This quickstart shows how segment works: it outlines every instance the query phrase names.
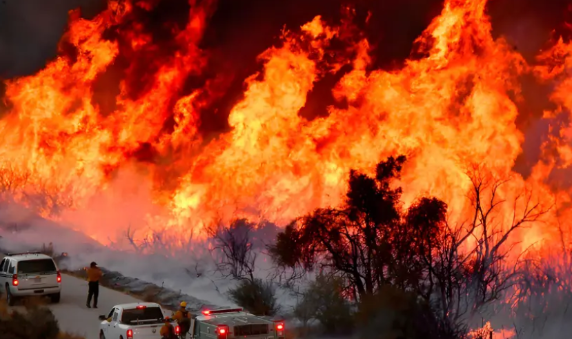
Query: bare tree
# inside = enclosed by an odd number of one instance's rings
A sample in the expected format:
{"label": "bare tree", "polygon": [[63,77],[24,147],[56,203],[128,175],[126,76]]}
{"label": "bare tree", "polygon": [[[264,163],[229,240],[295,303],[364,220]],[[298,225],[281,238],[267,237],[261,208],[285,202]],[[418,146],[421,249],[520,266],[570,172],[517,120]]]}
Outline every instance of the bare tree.
{"label": "bare tree", "polygon": [[533,198],[532,191],[525,189],[515,197],[511,204],[511,217],[508,225],[497,219],[505,211],[499,211],[501,205],[507,202],[499,196],[499,191],[509,180],[496,178],[488,173],[477,170],[470,176],[473,186],[473,193],[472,200],[475,211],[472,233],[476,241],[476,245],[471,263],[471,283],[475,311],[494,300],[498,300],[503,293],[513,286],[515,282],[514,277],[520,273],[519,267],[522,262],[522,254],[527,252],[522,250],[520,255],[514,260],[509,260],[509,256],[512,252],[513,248],[521,243],[509,241],[510,236],[516,231],[538,222],[552,209],[553,205],[546,206]]}
{"label": "bare tree", "polygon": [[219,223],[219,224],[208,229],[208,233],[212,237],[214,244],[213,251],[221,253],[216,263],[219,271],[226,277],[231,277],[237,280],[247,280],[254,283],[254,279],[255,264],[257,255],[253,250],[252,245],[251,233],[256,225],[245,219],[236,219],[228,228]]}
{"label": "bare tree", "polygon": [[567,225],[562,223],[559,210],[555,208],[556,229],[560,242],[560,248],[553,246],[538,246],[536,251],[528,252],[522,268],[523,274],[519,277],[517,289],[510,303],[516,306],[511,310],[515,313],[516,322],[519,322],[522,331],[538,336],[542,335],[545,328],[551,328],[553,324],[568,323],[572,300],[572,255],[570,248],[570,230]]}
{"label": "bare tree", "polygon": [[46,180],[36,173],[25,168],[21,168],[8,163],[0,164],[0,197],[19,200],[21,202],[25,202],[29,207],[43,215],[55,216],[60,214],[63,210],[73,207],[73,196],[71,188],[67,185],[60,184],[51,180]]}
{"label": "bare tree", "polygon": [[0,193],[4,193],[13,194],[22,189],[29,183],[30,179],[30,172],[26,170],[21,170],[17,169],[14,165],[5,163],[0,166]]}
{"label": "bare tree", "polygon": [[501,209],[509,202],[501,198],[500,191],[510,180],[498,178],[476,167],[469,174],[472,184],[472,190],[469,197],[474,210],[472,221],[455,227],[447,226],[438,238],[438,243],[431,255],[424,257],[429,272],[428,279],[429,287],[436,299],[440,317],[454,326],[465,323],[493,302],[498,300],[517,283],[517,276],[522,275],[523,257],[509,258],[518,242],[510,241],[511,235],[519,229],[540,221],[550,210],[552,206],[544,206],[533,198],[532,192],[525,190],[510,202],[511,219],[508,225],[504,222],[507,209]]}

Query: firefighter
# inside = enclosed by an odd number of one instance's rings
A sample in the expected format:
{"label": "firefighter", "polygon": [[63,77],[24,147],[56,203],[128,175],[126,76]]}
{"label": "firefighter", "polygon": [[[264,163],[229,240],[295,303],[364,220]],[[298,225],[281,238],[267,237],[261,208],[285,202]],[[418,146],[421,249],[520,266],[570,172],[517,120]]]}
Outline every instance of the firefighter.
{"label": "firefighter", "polygon": [[191,321],[191,317],[190,313],[186,310],[187,303],[184,301],[180,303],[180,308],[175,314],[173,317],[177,322],[179,326],[180,330],[180,334],[181,338],[186,338],[186,336],[190,329]]}
{"label": "firefighter", "polygon": [[164,339],[175,339],[176,337],[175,330],[173,326],[170,322],[170,320],[169,316],[165,317],[165,322],[160,331],[161,338]]}
{"label": "firefighter", "polygon": [[92,296],[94,300],[93,307],[97,308],[98,299],[99,291],[99,281],[103,274],[101,270],[95,262],[91,262],[90,267],[87,271],[88,290],[88,294],[86,306],[91,309],[90,303],[91,305]]}

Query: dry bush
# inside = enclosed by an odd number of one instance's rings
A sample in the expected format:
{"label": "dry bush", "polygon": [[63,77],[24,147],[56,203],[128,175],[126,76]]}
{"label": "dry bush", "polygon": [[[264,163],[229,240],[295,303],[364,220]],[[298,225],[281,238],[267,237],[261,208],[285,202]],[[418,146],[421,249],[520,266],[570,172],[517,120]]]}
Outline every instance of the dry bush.
{"label": "dry bush", "polygon": [[303,323],[303,330],[304,334],[308,334],[308,325],[310,321],[315,320],[319,322],[324,333],[329,334],[347,334],[352,330],[353,324],[350,304],[344,297],[343,292],[345,288],[341,278],[331,275],[320,274],[304,293],[294,309],[294,316]]}
{"label": "dry bush", "polygon": [[59,326],[57,320],[49,308],[45,307],[45,301],[39,298],[32,298],[24,304],[26,308],[26,312],[22,313],[14,310],[9,310],[7,306],[3,300],[0,301],[0,333],[2,339],[84,339],[83,337],[60,332]]}
{"label": "dry bush", "polygon": [[27,310],[39,308],[39,307],[48,305],[48,299],[45,297],[34,296],[23,299],[22,298],[22,303],[25,307]]}
{"label": "dry bush", "polygon": [[403,291],[392,286],[387,285],[382,287],[377,293],[361,300],[355,317],[356,321],[356,327],[360,336],[364,338],[381,339],[403,338],[412,339],[431,339],[435,338],[444,339],[452,339],[462,337],[457,333],[452,333],[442,326],[435,317],[430,306],[420,298],[413,293]]}
{"label": "dry bush", "polygon": [[265,282],[260,279],[254,279],[253,281],[247,280],[243,280],[239,282],[238,286],[230,290],[229,293],[231,300],[251,313],[261,316],[271,316],[276,314],[278,310],[278,306],[276,302],[275,289],[270,281]]}
{"label": "dry bush", "polygon": [[53,314],[48,308],[34,306],[36,307],[27,308],[27,313],[21,313],[14,310],[4,321],[0,321],[0,331],[3,339],[56,339],[60,331],[58,323]]}

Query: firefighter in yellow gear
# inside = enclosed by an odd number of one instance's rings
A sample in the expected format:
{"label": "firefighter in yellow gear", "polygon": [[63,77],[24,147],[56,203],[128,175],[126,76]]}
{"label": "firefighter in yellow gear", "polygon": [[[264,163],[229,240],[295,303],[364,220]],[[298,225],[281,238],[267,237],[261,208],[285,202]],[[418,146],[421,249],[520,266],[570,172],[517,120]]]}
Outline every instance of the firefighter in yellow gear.
{"label": "firefighter in yellow gear", "polygon": [[170,321],[169,316],[165,317],[165,322],[163,326],[162,326],[160,330],[160,334],[162,339],[172,339],[176,338],[175,330],[173,326],[170,322],[169,319]]}
{"label": "firefighter in yellow gear", "polygon": [[173,319],[175,319],[179,325],[181,338],[184,338],[190,329],[191,321],[191,314],[186,309],[187,303],[184,301],[180,303],[180,307],[178,311],[174,314]]}
{"label": "firefighter in yellow gear", "polygon": [[91,304],[92,296],[94,301],[92,307],[97,308],[99,292],[99,282],[103,275],[101,268],[97,267],[97,263],[91,261],[90,267],[87,271],[88,291],[88,295],[86,305],[89,308],[91,308]]}

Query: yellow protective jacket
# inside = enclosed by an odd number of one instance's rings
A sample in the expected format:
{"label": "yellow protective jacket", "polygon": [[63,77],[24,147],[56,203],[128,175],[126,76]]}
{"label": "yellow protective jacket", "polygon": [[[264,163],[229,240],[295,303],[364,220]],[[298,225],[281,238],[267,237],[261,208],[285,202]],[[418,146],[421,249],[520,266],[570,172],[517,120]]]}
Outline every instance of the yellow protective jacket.
{"label": "yellow protective jacket", "polygon": [[94,282],[99,281],[103,274],[101,270],[102,269],[100,269],[96,267],[94,268],[91,267],[87,269],[87,278],[88,282]]}
{"label": "yellow protective jacket", "polygon": [[[181,309],[177,311],[173,317],[177,322],[180,322],[183,318],[183,309],[182,311]],[[191,319],[191,313],[187,311],[187,318]]]}

